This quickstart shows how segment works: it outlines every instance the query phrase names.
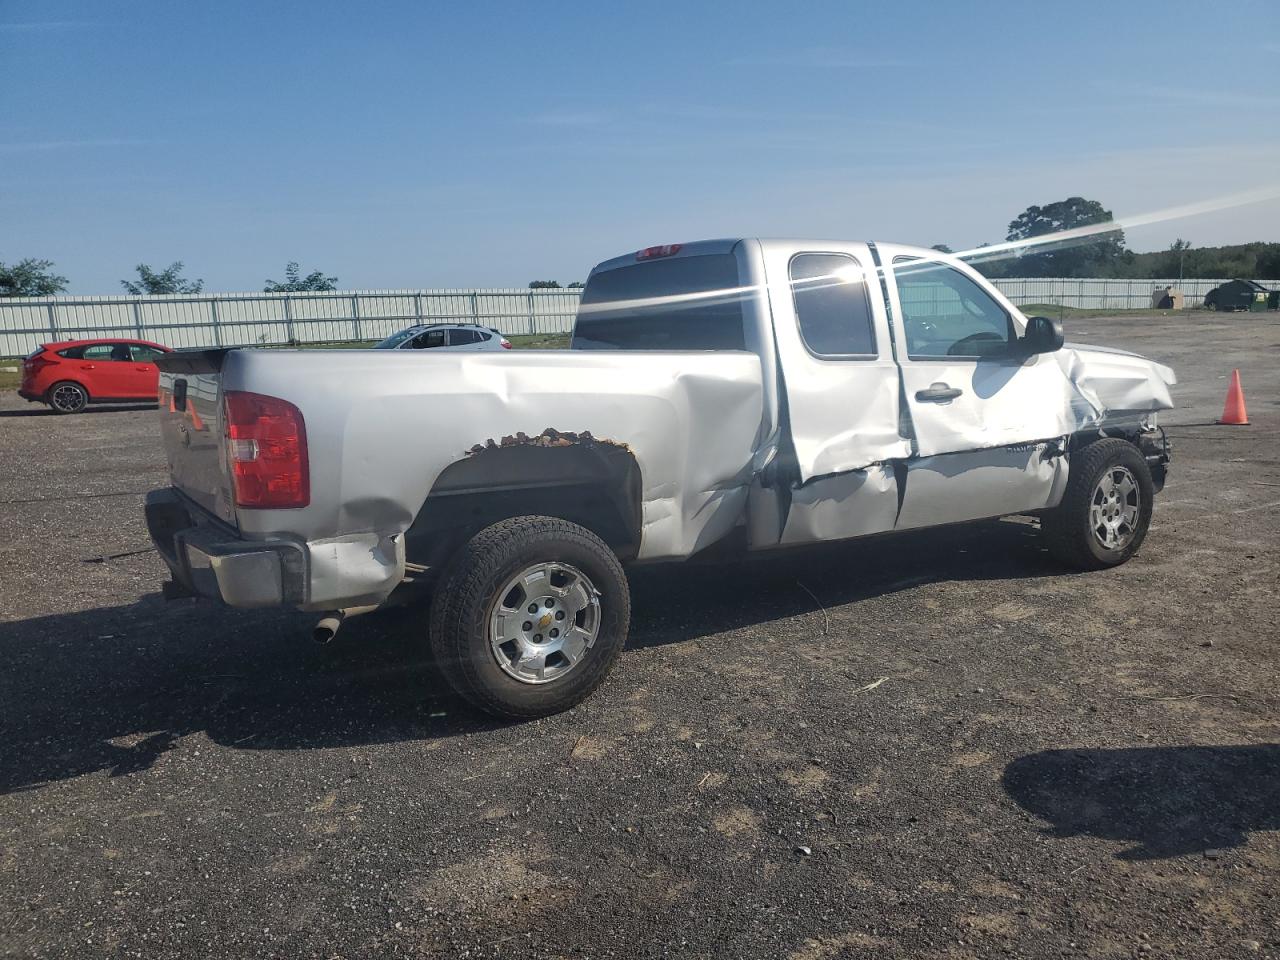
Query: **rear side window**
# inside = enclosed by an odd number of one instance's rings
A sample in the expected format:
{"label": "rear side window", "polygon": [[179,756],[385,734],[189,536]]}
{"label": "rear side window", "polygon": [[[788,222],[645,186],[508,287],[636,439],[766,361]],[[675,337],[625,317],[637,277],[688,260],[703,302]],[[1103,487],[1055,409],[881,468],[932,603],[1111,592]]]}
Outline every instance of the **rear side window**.
{"label": "rear side window", "polygon": [[577,315],[572,346],[577,349],[674,350],[745,350],[743,308],[748,292],[741,288],[736,258],[730,253],[654,260],[595,273],[585,287]]}
{"label": "rear side window", "polygon": [[421,349],[441,347],[445,345],[445,330],[440,329],[426,331],[418,335],[408,344],[408,348],[415,349]]}
{"label": "rear side window", "polygon": [[89,360],[129,360],[129,347],[125,344],[94,344],[83,348],[82,359]]}
{"label": "rear side window", "polygon": [[473,344],[477,342],[481,339],[477,331],[464,328],[452,328],[449,333],[449,341],[450,345],[464,345]]}
{"label": "rear side window", "polygon": [[870,306],[863,269],[856,259],[848,255],[817,253],[796,255],[791,261],[789,270],[794,303],[801,335],[811,353],[824,357],[870,356],[876,353]]}
{"label": "rear side window", "polygon": [[67,359],[82,359],[86,348],[82,346],[68,348],[58,351],[58,355]]}

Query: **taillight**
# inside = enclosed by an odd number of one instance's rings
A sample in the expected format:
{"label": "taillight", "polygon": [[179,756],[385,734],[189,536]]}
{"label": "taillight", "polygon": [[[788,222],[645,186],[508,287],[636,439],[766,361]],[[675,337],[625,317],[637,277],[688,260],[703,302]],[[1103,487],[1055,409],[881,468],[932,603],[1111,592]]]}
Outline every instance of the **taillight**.
{"label": "taillight", "polygon": [[225,395],[225,442],[233,480],[235,500],[237,507],[256,509],[299,508],[309,505],[309,464],[305,426],[302,414],[296,406],[282,399],[243,391],[227,391]]}
{"label": "taillight", "polygon": [[504,349],[512,349],[512,345],[509,340],[504,337],[500,337],[500,346]]}
{"label": "taillight", "polygon": [[24,370],[32,375],[36,374],[42,369],[46,367],[55,365],[58,361],[41,356],[36,356],[24,360]]}
{"label": "taillight", "polygon": [[671,256],[676,254],[681,250],[683,245],[679,243],[647,247],[637,252],[636,259],[640,261]]}

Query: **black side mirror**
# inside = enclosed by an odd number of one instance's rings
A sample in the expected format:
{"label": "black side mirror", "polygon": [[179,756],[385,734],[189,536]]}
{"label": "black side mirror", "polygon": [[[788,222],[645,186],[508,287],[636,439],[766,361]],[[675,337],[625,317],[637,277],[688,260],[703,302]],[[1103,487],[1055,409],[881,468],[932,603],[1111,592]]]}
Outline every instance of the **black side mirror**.
{"label": "black side mirror", "polygon": [[1029,317],[1021,342],[1027,354],[1035,354],[1053,352],[1061,349],[1064,343],[1064,333],[1061,321],[1041,316]]}

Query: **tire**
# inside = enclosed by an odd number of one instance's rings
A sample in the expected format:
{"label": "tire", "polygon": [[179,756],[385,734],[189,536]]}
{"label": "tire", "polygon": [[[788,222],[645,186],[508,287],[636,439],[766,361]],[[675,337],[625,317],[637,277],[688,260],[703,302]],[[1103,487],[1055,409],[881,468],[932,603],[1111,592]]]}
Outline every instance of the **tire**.
{"label": "tire", "polygon": [[87,390],[79,383],[72,381],[61,381],[52,385],[46,393],[46,401],[52,410],[59,414],[74,414],[82,412],[88,404],[89,398]]}
{"label": "tire", "polygon": [[[1154,486],[1146,460],[1134,445],[1123,439],[1102,439],[1072,453],[1067,487],[1061,505],[1042,516],[1042,532],[1049,550],[1061,562],[1080,570],[1099,570],[1123,564],[1138,551],[1148,531],[1153,508]],[[1106,488],[1109,479],[1115,500],[1109,500]]]}
{"label": "tire", "polygon": [[527,720],[562,712],[585,700],[607,678],[626,641],[630,615],[629,585],[617,557],[601,539],[582,526],[551,517],[527,516],[505,520],[483,529],[457,552],[434,591],[429,624],[431,647],[443,675],[461,696],[478,709],[502,718]]}

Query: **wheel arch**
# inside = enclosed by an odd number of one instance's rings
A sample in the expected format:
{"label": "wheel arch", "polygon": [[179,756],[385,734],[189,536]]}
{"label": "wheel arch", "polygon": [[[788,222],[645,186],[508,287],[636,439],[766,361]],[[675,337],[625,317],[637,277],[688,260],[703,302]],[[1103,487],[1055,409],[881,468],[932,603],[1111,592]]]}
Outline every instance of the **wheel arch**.
{"label": "wheel arch", "polygon": [[546,433],[536,438],[505,438],[508,442],[478,447],[440,473],[405,535],[407,560],[437,570],[464,543],[485,527],[513,517],[534,515],[555,517],[579,524],[599,536],[620,559],[632,559],[639,551],[641,532],[641,469],[632,451],[625,445],[599,440],[587,435],[555,433],[549,440]]}

